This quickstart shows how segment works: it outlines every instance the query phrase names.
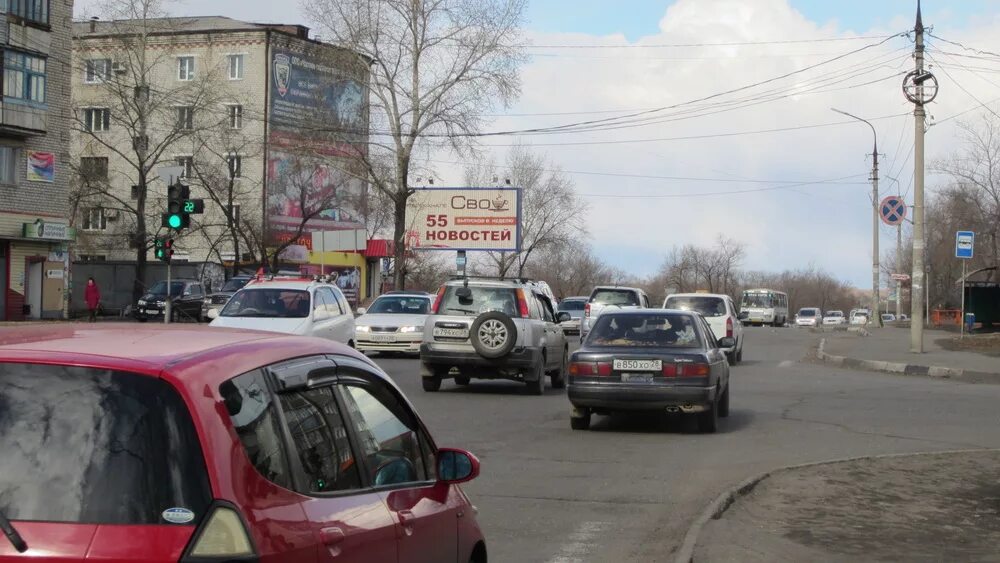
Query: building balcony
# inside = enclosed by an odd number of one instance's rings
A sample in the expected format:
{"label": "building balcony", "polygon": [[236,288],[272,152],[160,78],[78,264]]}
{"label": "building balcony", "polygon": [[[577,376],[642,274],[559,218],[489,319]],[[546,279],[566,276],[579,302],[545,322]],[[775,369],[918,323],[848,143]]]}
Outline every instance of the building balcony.
{"label": "building balcony", "polygon": [[21,137],[27,137],[45,134],[47,132],[48,110],[44,108],[34,106],[27,104],[14,102],[7,100],[0,100],[0,134],[8,136]]}

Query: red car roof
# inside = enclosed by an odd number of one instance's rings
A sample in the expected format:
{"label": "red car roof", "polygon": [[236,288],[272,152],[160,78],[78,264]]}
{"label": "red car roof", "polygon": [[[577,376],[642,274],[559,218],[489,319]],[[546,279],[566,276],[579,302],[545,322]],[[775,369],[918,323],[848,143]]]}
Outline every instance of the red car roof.
{"label": "red car roof", "polygon": [[353,354],[349,348],[326,340],[263,332],[179,325],[81,324],[37,325],[0,329],[0,362],[16,362],[49,363],[115,369],[157,375],[166,370],[178,376],[196,365],[213,364],[224,369],[198,370],[199,380],[220,382],[244,372],[293,357],[316,354]]}

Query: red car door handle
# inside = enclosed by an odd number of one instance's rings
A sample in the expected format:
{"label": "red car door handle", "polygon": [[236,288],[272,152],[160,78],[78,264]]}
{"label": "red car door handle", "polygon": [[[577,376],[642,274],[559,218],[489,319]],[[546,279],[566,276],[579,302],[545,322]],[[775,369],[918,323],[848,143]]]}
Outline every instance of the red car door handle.
{"label": "red car door handle", "polygon": [[337,544],[343,541],[346,537],[344,531],[338,527],[330,527],[328,528],[324,528],[320,530],[320,538],[323,544],[329,546]]}

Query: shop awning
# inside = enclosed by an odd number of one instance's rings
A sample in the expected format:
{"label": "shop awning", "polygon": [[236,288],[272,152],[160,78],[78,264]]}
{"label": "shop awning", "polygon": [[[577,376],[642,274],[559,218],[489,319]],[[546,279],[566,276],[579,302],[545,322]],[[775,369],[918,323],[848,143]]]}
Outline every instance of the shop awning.
{"label": "shop awning", "polygon": [[394,246],[393,241],[386,239],[369,239],[366,246],[365,255],[368,258],[390,258],[394,256]]}

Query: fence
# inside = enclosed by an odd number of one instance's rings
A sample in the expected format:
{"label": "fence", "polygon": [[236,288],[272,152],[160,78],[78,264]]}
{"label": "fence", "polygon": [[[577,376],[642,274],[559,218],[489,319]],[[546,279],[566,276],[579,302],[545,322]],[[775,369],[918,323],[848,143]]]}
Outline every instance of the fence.
{"label": "fence", "polygon": [[[86,311],[84,292],[88,278],[93,277],[101,293],[103,311],[110,315],[119,315],[132,305],[133,282],[136,277],[136,266],[134,262],[74,262],[72,269],[72,281],[70,307],[70,316],[78,316]],[[177,262],[171,265],[171,277],[175,279],[197,279],[203,284],[206,293],[222,286],[225,279],[225,271],[222,266],[212,263]],[[166,263],[151,262],[147,264],[145,275],[142,281],[144,287],[149,287],[155,282],[166,279],[167,271]]]}

